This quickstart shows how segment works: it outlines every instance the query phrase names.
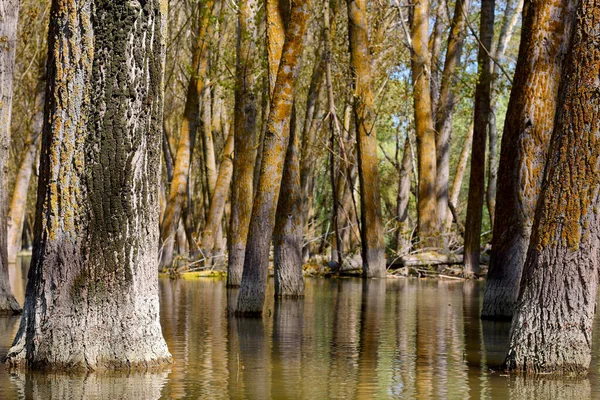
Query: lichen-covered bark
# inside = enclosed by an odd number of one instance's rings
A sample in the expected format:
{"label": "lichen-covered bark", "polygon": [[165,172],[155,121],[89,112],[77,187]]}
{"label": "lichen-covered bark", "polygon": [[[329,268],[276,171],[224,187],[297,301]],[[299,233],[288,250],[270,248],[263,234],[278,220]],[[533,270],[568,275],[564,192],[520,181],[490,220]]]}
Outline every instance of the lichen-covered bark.
{"label": "lichen-covered bark", "polygon": [[[302,268],[303,221],[302,214],[302,197],[300,193],[300,187],[299,142],[296,131],[294,114],[291,118],[289,143],[286,153],[279,199],[277,207],[275,228],[273,233],[274,259],[275,297],[300,297],[304,295],[304,286]],[[295,108],[291,113],[296,113]]]}
{"label": "lichen-covered bark", "polygon": [[574,31],[565,65],[555,125],[552,135],[544,181],[537,207],[526,261],[524,266],[519,296],[511,326],[510,341],[506,362],[509,369],[527,373],[586,374],[591,360],[592,332],[598,289],[598,269],[600,261],[600,168],[600,99],[597,94],[600,90],[600,30],[600,0],[580,0],[577,9]]}
{"label": "lichen-covered bark", "polygon": [[20,307],[13,295],[10,286],[8,270],[7,235],[7,203],[8,194],[7,189],[9,152],[10,130],[13,92],[13,80],[19,7],[19,0],[3,0],[0,6],[0,314],[7,313],[20,313]]}
{"label": "lichen-covered bark", "polygon": [[259,5],[257,0],[250,0],[239,3],[235,101],[234,122],[234,151],[233,176],[231,202],[231,213],[228,243],[228,267],[227,286],[239,286],[241,282],[248,232],[253,201],[253,181],[256,155],[257,107],[257,87],[254,76],[258,53],[256,43],[257,34],[256,15]]}
{"label": "lichen-covered bark", "polygon": [[227,138],[223,151],[222,159],[219,167],[218,176],[206,224],[201,238],[202,250],[206,256],[210,256],[215,246],[216,235],[219,233],[227,200],[233,169],[234,135],[234,131],[232,128]]}
{"label": "lichen-covered bark", "polygon": [[503,134],[498,177],[497,209],[492,240],[492,252],[482,310],[482,317],[494,319],[511,319],[518,294],[522,268],[526,257],[537,201],[541,188],[551,134],[554,127],[559,88],[574,22],[577,0],[563,1],[527,2],[524,12],[521,46]]}
{"label": "lichen-covered bark", "polygon": [[354,100],[354,110],[357,132],[358,166],[361,194],[360,198],[361,210],[361,235],[363,266],[363,276],[370,278],[376,278],[385,277],[386,272],[379,178],[373,90],[373,80],[371,72],[371,57],[368,34],[367,4],[366,0],[347,0],[348,14],[348,24],[351,67],[353,78]]}
{"label": "lichen-covered bark", "polygon": [[200,96],[204,93],[205,82],[208,66],[208,32],[211,19],[214,0],[208,0],[199,6],[199,29],[197,35],[192,58],[190,79],[188,85],[185,105],[179,132],[179,139],[175,156],[175,161],[172,180],[166,207],[161,225],[161,236],[162,249],[160,266],[164,268],[171,266],[173,259],[173,250],[176,233],[184,209],[188,191],[190,163],[199,121]]}
{"label": "lichen-covered bark", "polygon": [[415,127],[417,136],[417,152],[419,177],[418,186],[418,229],[421,246],[426,247],[438,247],[439,241],[439,232],[436,212],[437,208],[436,189],[436,144],[432,113],[430,87],[431,64],[428,47],[429,11],[430,5],[428,0],[420,0],[414,4],[411,29],[412,45],[412,71]]}
{"label": "lichen-covered bark", "polygon": [[452,128],[452,118],[454,111],[454,93],[458,77],[456,71],[460,68],[462,51],[465,34],[465,23],[471,0],[456,0],[453,19],[451,23],[445,59],[444,68],[442,73],[440,93],[436,111],[435,130],[437,134],[436,145],[436,179],[435,183],[437,194],[437,217],[441,225],[442,237],[447,229],[444,223],[449,213],[448,205],[449,195],[450,147]]}
{"label": "lichen-covered bark", "polygon": [[489,130],[491,103],[492,61],[489,54],[494,39],[494,14],[495,0],[482,1],[480,17],[480,40],[478,54],[478,80],[475,92],[474,126],[472,147],[468,202],[465,227],[464,270],[465,276],[470,276],[479,273],[481,230],[482,217],[485,188],[485,163],[486,141]]}
{"label": "lichen-covered bark", "polygon": [[160,327],[157,271],[158,227],[158,185],[161,144],[165,18],[167,3],[163,0],[115,2],[104,0],[53,0],[49,36],[48,77],[33,256],[31,265],[21,326],[6,359],[10,367],[45,369],[80,369],[145,368],[171,361]]}
{"label": "lichen-covered bark", "polygon": [[308,0],[294,0],[291,5],[291,14],[285,36],[285,41],[275,87],[273,92],[265,136],[262,161],[256,195],[254,201],[245,256],[242,282],[238,299],[237,310],[238,315],[260,315],[265,301],[268,269],[269,248],[275,223],[275,217],[281,184],[284,163],[289,140],[289,129],[293,103],[295,83],[304,47],[304,35],[310,10]]}

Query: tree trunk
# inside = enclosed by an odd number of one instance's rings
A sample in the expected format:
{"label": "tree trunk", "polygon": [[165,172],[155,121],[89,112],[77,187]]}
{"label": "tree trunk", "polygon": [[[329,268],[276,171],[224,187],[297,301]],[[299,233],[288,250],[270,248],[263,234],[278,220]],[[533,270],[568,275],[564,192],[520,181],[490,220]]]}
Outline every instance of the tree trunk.
{"label": "tree trunk", "polygon": [[[456,209],[458,206],[458,202],[462,185],[463,178],[465,173],[471,149],[473,134],[473,124],[471,124],[466,133],[454,177],[452,187],[450,193],[449,203]],[[446,218],[446,231],[450,229],[453,217],[452,213],[449,213]]]}
{"label": "tree trunk", "polygon": [[454,91],[458,79],[456,70],[460,68],[462,51],[465,34],[465,22],[471,0],[457,0],[449,36],[444,67],[441,80],[441,86],[435,122],[435,129],[437,133],[436,150],[436,176],[437,204],[437,217],[441,225],[443,238],[448,229],[448,225],[442,224],[447,220],[449,213],[448,203],[449,199],[448,194],[450,163],[450,148],[452,128],[452,118],[454,111]]}
{"label": "tree trunk", "polygon": [[309,14],[309,0],[298,0],[293,2],[288,27],[286,31],[281,60],[271,102],[270,110],[264,142],[263,156],[259,178],[259,183],[254,201],[246,251],[242,279],[236,312],[240,315],[260,315],[264,304],[267,282],[269,253],[281,183],[283,170],[289,138],[289,128],[296,80],[304,47],[304,35]]}
{"label": "tree trunk", "polygon": [[257,88],[255,82],[254,71],[257,57],[256,40],[257,31],[256,22],[256,15],[259,6],[257,0],[239,2],[236,74],[235,109],[234,112],[234,147],[233,176],[231,200],[231,212],[228,245],[228,267],[227,286],[239,286],[241,282],[249,227],[253,201],[253,181],[256,156],[257,104]]}
{"label": "tree trunk", "polygon": [[275,297],[300,297],[304,295],[304,286],[302,268],[302,251],[303,229],[301,208],[302,204],[302,197],[300,191],[299,155],[298,154],[299,142],[296,131],[294,114],[297,112],[293,106],[290,128],[290,136],[283,171],[282,181],[276,215],[275,229],[273,234],[274,254]]}
{"label": "tree trunk", "polygon": [[15,314],[20,312],[20,307],[13,295],[10,286],[8,268],[7,237],[7,228],[8,170],[11,116],[12,107],[14,66],[16,50],[19,0],[5,0],[0,9],[0,36],[3,40],[0,52],[0,314],[8,313]]}
{"label": "tree trunk", "polygon": [[489,54],[492,48],[494,33],[494,14],[495,0],[482,1],[480,17],[480,40],[478,54],[478,80],[475,95],[474,128],[471,161],[468,204],[465,231],[465,260],[464,275],[469,276],[479,273],[482,214],[485,190],[485,163],[486,141],[489,127],[491,107],[492,60]]}
{"label": "tree trunk", "polygon": [[435,13],[435,20],[432,33],[431,33],[429,46],[431,58],[430,62],[431,68],[431,77],[430,81],[431,89],[430,89],[432,113],[432,120],[436,121],[437,117],[436,113],[440,94],[440,57],[442,49],[442,36],[445,29],[444,19],[445,11],[447,5],[445,0],[438,0],[438,2]]}
{"label": "tree trunk", "polygon": [[230,129],[223,151],[222,160],[219,167],[218,177],[211,203],[207,221],[202,236],[201,243],[201,247],[205,257],[211,256],[216,244],[216,238],[221,228],[226,203],[232,176],[233,168],[234,136],[234,129]]}
{"label": "tree trunk", "polygon": [[498,174],[499,178],[497,206],[492,242],[492,252],[482,310],[482,318],[510,320],[518,294],[522,270],[526,257],[538,197],[541,189],[551,135],[553,131],[560,84],[572,32],[577,1],[571,0],[566,3],[562,1],[551,1],[526,5],[523,22],[522,38],[513,86],[507,112],[502,144]]}
{"label": "tree trunk", "polygon": [[597,296],[600,241],[600,214],[598,210],[600,189],[600,145],[600,98],[596,95],[600,90],[599,72],[600,46],[600,0],[581,0],[578,4],[573,38],[566,60],[555,127],[553,131],[544,181],[537,207],[517,305],[512,322],[508,354],[505,362],[509,369],[527,373],[586,374],[591,360],[592,332]]}
{"label": "tree trunk", "polygon": [[160,327],[157,269],[158,219],[158,186],[161,145],[165,19],[167,2],[152,1],[123,3],[85,0],[66,2],[55,0],[52,5],[49,35],[48,79],[34,246],[23,316],[15,341],[7,356],[8,364],[13,367],[55,369],[82,369],[145,368],[171,361]]}
{"label": "tree trunk", "polygon": [[408,136],[407,134],[404,145],[404,149],[402,161],[400,169],[400,176],[397,197],[397,213],[396,248],[397,255],[404,255],[409,253],[411,248],[411,228],[409,225],[408,213],[412,179],[412,153]]}
{"label": "tree trunk", "polygon": [[198,13],[200,19],[198,32],[194,49],[191,69],[191,73],[187,91],[186,101],[179,134],[179,140],[176,152],[173,176],[167,204],[162,223],[161,234],[161,240],[163,248],[160,266],[165,269],[172,264],[173,256],[173,246],[176,233],[183,211],[188,192],[190,164],[199,122],[199,96],[203,93],[208,65],[207,55],[208,41],[208,26],[210,22],[214,0],[208,0],[201,7]]}
{"label": "tree trunk", "polygon": [[357,130],[358,165],[361,194],[361,233],[363,268],[363,276],[369,278],[378,278],[385,277],[386,273],[381,205],[378,170],[377,148],[374,101],[372,86],[373,80],[371,73],[371,60],[368,33],[367,4],[366,0],[347,0],[349,25],[349,39],[351,66],[353,78],[354,100],[354,111]]}
{"label": "tree trunk", "polygon": [[431,69],[429,52],[427,44],[429,21],[429,0],[421,0],[414,4],[411,29],[412,43],[412,76],[414,88],[414,114],[418,148],[418,202],[417,206],[419,235],[422,247],[431,247],[435,248],[439,246],[439,232],[436,212],[437,208],[436,191],[436,152],[435,133],[433,124],[430,89],[430,73]]}
{"label": "tree trunk", "polygon": [[517,0],[517,4],[514,4],[514,0],[507,2],[502,25],[494,55],[495,60],[493,68],[492,97],[490,118],[488,162],[488,170],[487,168],[488,180],[486,194],[486,202],[489,212],[491,227],[493,232],[495,211],[496,207],[498,156],[497,146],[498,136],[496,126],[496,111],[497,91],[495,87],[497,83],[500,70],[500,63],[504,63],[504,55],[506,48],[512,37],[513,32],[519,16],[522,14],[523,0]]}

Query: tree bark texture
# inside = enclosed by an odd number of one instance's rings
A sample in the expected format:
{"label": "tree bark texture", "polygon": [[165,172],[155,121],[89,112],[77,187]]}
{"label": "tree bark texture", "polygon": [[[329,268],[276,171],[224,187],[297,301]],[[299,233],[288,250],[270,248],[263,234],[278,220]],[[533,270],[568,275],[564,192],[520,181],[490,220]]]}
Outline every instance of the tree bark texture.
{"label": "tree bark texture", "polygon": [[228,267],[227,286],[239,286],[241,283],[244,259],[253,201],[253,181],[256,158],[257,110],[257,87],[254,76],[258,53],[256,46],[257,33],[256,16],[259,5],[258,0],[247,0],[239,3],[235,101],[234,120],[234,147],[233,176],[231,200],[231,212],[228,243]]}
{"label": "tree bark texture", "polygon": [[200,117],[199,100],[204,91],[205,81],[207,77],[208,63],[208,26],[211,22],[211,17],[214,0],[207,0],[201,7],[199,11],[199,28],[193,53],[190,79],[188,85],[185,105],[179,132],[179,138],[175,158],[173,177],[161,228],[162,253],[160,266],[165,269],[171,266],[173,259],[173,249],[175,237],[184,208],[188,193],[190,164]]}
{"label": "tree bark texture", "polygon": [[[440,94],[438,102],[435,123],[435,130],[437,134],[436,147],[436,178],[435,185],[437,192],[437,217],[441,224],[446,221],[449,210],[448,206],[449,194],[450,147],[452,128],[452,118],[454,111],[454,97],[457,80],[457,71],[460,67],[464,38],[466,33],[465,28],[465,23],[471,0],[457,0],[451,25],[441,82]],[[442,236],[449,229],[442,225]]]}
{"label": "tree bark texture", "polygon": [[261,315],[266,293],[270,244],[275,223],[275,217],[281,184],[283,170],[289,139],[289,129],[293,103],[295,82],[299,71],[300,59],[304,49],[304,35],[309,14],[309,0],[297,0],[292,2],[289,26],[286,31],[281,60],[271,101],[270,111],[265,135],[263,153],[258,185],[254,201],[246,249],[242,279],[236,313],[240,315]]}
{"label": "tree bark texture", "polygon": [[507,2],[504,14],[502,25],[494,54],[495,61],[493,67],[492,99],[491,104],[488,155],[487,180],[486,199],[492,229],[493,231],[494,220],[496,205],[497,183],[498,155],[498,135],[496,127],[496,103],[497,99],[496,88],[500,71],[500,64],[504,62],[504,53],[512,37],[519,16],[522,15],[523,0],[512,0]]}
{"label": "tree bark texture", "polygon": [[[302,258],[303,222],[301,209],[302,205],[302,197],[300,191],[299,139],[295,127],[295,118],[292,114],[291,118],[289,143],[286,154],[279,199],[277,207],[275,228],[273,233],[274,257],[275,297],[300,297],[304,295],[304,286],[302,268],[303,262]],[[295,115],[295,109],[291,112]]]}
{"label": "tree bark texture", "polygon": [[474,127],[471,160],[469,191],[465,229],[465,241],[464,258],[465,262],[464,273],[468,276],[479,273],[482,214],[485,191],[485,163],[486,141],[489,129],[491,106],[492,62],[490,55],[494,36],[494,14],[495,0],[482,1],[480,17],[480,40],[478,54],[478,74],[479,78],[476,87],[475,96]]}
{"label": "tree bark texture", "polygon": [[586,374],[591,360],[592,332],[598,289],[598,269],[600,261],[600,214],[599,210],[600,178],[600,99],[597,95],[600,90],[600,30],[600,0],[580,0],[577,9],[574,31],[565,65],[555,126],[552,135],[545,177],[536,212],[526,261],[524,266],[519,296],[512,322],[506,365],[509,369],[527,373]]}
{"label": "tree bark texture", "polygon": [[518,294],[522,269],[525,261],[537,202],[542,185],[551,134],[554,128],[555,115],[558,105],[558,94],[563,72],[566,67],[565,60],[572,34],[577,0],[531,3],[527,1],[524,13],[521,46],[505,123],[500,156],[497,207],[492,242],[492,251],[481,317],[493,319],[511,319]]}
{"label": "tree bark texture", "polygon": [[31,264],[21,325],[6,360],[11,367],[46,369],[82,369],[147,368],[171,361],[160,327],[157,269],[158,229],[158,188],[161,142],[166,1],[122,2],[83,0],[71,1],[53,0],[50,15],[48,77],[33,256]]}
{"label": "tree bark texture", "polygon": [[411,27],[412,47],[412,71],[415,127],[417,136],[418,179],[418,202],[417,207],[419,236],[422,247],[438,247],[439,241],[439,232],[436,212],[437,208],[436,177],[436,142],[432,116],[430,88],[431,66],[427,42],[429,25],[429,0],[420,0],[414,4]]}
{"label": "tree bark texture", "polygon": [[366,0],[347,0],[348,14],[350,55],[354,94],[354,112],[357,130],[358,167],[359,173],[361,213],[361,235],[363,266],[363,276],[369,278],[378,278],[385,277],[386,273],[381,205],[376,136],[371,57],[368,34],[367,4]]}
{"label": "tree bark texture", "polygon": [[19,0],[4,0],[0,9],[0,314],[8,313],[15,314],[20,312],[20,307],[13,294],[10,287],[8,268],[7,236],[8,170],[11,116],[12,109],[14,68],[17,40],[17,31],[19,8]]}

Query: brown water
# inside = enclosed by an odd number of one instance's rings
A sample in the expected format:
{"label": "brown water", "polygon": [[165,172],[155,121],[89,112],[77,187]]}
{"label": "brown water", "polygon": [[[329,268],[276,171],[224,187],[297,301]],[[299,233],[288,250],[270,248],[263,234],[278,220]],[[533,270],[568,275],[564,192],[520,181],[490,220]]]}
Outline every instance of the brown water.
{"label": "brown water", "polygon": [[[274,302],[270,296],[263,319],[239,319],[227,317],[227,310],[237,293],[226,291],[224,280],[160,281],[162,321],[164,334],[175,362],[170,369],[159,373],[129,374],[52,375],[36,373],[10,375],[0,367],[0,399],[218,399],[229,398],[268,399],[300,399],[443,398],[579,399],[600,398],[599,357],[595,354],[589,378],[581,380],[526,379],[506,376],[497,368],[503,360],[509,324],[480,321],[478,315],[483,289],[482,283],[472,282],[401,279],[362,281],[358,279],[312,279],[306,279],[306,296],[304,300]],[[0,357],[5,355],[18,326],[19,318],[0,318]],[[23,301],[26,265],[14,267],[11,281],[19,301]],[[595,353],[600,346],[600,333],[597,323],[594,336]]]}

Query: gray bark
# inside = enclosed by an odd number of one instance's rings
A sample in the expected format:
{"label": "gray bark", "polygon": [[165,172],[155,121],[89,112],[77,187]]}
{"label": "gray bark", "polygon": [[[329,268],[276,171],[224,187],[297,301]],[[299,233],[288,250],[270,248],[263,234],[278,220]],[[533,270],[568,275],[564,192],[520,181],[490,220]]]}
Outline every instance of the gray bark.
{"label": "gray bark", "polygon": [[574,20],[576,1],[555,0],[527,5],[524,15],[521,46],[502,139],[498,178],[497,208],[492,241],[492,251],[482,310],[482,317],[492,319],[511,319],[518,294],[522,270],[526,257],[536,206],[541,188],[551,134],[554,127],[559,89]]}
{"label": "gray bark", "polygon": [[13,295],[10,286],[8,268],[7,235],[7,204],[8,195],[7,190],[9,151],[11,115],[12,108],[14,67],[16,47],[19,4],[19,0],[4,0],[0,8],[0,314],[8,313],[15,314],[20,312],[20,307]]}
{"label": "gray bark", "polygon": [[600,257],[600,169],[600,148],[597,144],[600,137],[600,98],[596,95],[600,89],[598,77],[598,60],[600,56],[600,0],[581,0],[577,8],[575,27],[559,93],[556,121],[552,135],[545,177],[537,207],[517,304],[511,325],[510,342],[506,363],[509,369],[525,373],[562,374],[587,374],[592,355],[592,334],[598,288]]}
{"label": "gray bark", "polygon": [[6,359],[10,367],[44,369],[75,369],[82,370],[147,368],[171,361],[160,327],[157,269],[158,257],[158,187],[161,147],[165,19],[165,2],[159,0],[118,2],[83,0],[67,2],[55,0],[52,5],[49,38],[48,80],[36,218],[34,249],[21,325]]}
{"label": "gray bark", "polygon": [[[292,117],[292,122],[290,128],[290,137],[283,170],[282,182],[276,216],[275,228],[273,238],[274,249],[275,291],[275,297],[300,297],[304,295],[304,287],[302,267],[303,263],[302,256],[303,232],[302,214],[301,210],[302,204],[302,197],[300,191],[300,170],[298,150],[299,144],[295,124],[295,117]],[[296,113],[294,105],[293,115]]]}

